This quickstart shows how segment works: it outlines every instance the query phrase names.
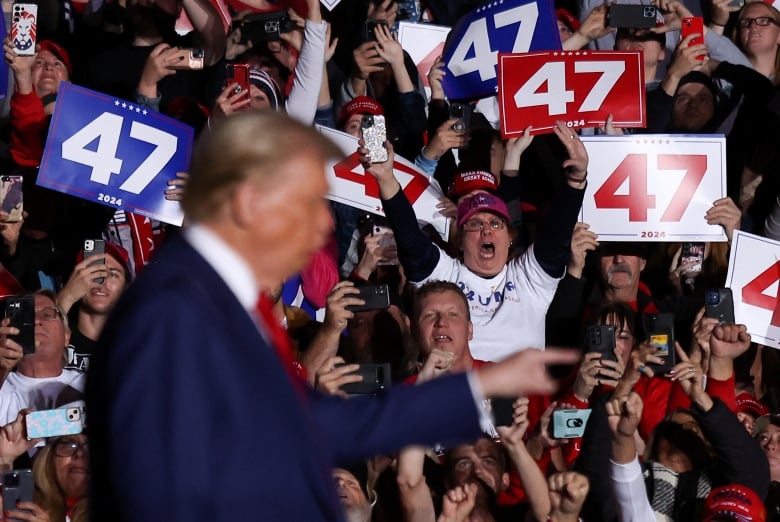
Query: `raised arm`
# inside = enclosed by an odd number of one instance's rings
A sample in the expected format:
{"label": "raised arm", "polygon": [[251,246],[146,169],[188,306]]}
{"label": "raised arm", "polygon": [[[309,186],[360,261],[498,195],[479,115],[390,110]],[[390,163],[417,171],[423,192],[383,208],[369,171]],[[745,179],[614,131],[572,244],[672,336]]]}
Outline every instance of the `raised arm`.
{"label": "raised arm", "polygon": [[553,205],[541,225],[534,247],[534,253],[540,265],[551,277],[562,277],[569,257],[571,235],[577,220],[587,182],[588,154],[583,144],[575,132],[561,121],[557,121],[554,132],[565,148],[569,157],[562,164],[566,182],[563,188],[557,195]]}
{"label": "raised arm", "polygon": [[209,66],[215,65],[225,55],[226,39],[226,31],[220,15],[214,6],[207,0],[183,0],[182,5],[193,26],[196,45],[205,50],[204,65]]}
{"label": "raised arm", "polygon": [[392,146],[388,140],[384,145],[388,150],[388,160],[382,163],[370,163],[367,149],[362,147],[358,150],[362,155],[361,161],[366,171],[376,178],[385,213],[393,230],[397,246],[399,259],[406,272],[407,278],[412,281],[421,281],[431,274],[439,261],[440,251],[419,228],[413,209],[393,174],[393,166],[394,156]]}

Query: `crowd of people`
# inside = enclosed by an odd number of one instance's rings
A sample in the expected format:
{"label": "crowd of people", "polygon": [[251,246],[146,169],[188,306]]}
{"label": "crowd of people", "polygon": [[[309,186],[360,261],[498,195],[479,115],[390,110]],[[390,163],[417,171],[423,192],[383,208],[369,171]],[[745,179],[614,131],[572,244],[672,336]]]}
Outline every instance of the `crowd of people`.
{"label": "crowd of people", "polygon": [[[34,498],[2,509],[8,519],[35,521],[129,520],[537,521],[780,521],[780,351],[753,342],[746,327],[706,315],[704,295],[725,286],[732,237],[737,229],[780,240],[780,181],[771,173],[780,163],[780,12],[769,2],[658,0],[656,28],[610,28],[608,3],[590,1],[556,6],[562,48],[642,50],[648,121],[642,129],[620,129],[609,117],[602,128],[577,131],[559,121],[550,133],[505,139],[471,100],[447,100],[443,83],[447,70],[441,56],[422,74],[397,38],[400,20],[452,26],[481,0],[343,0],[331,11],[315,0],[132,0],[113,2],[63,0],[39,5],[36,54],[17,54],[11,36],[2,45],[10,76],[0,151],[2,174],[23,176],[24,210],[21,221],[0,210],[1,294],[27,296],[35,303],[34,347],[23,346],[21,326],[0,320],[0,469],[33,469]],[[161,198],[180,202],[186,221],[179,228],[35,185],[61,83],[70,82],[158,111],[194,127],[196,139],[189,170],[172,175]],[[703,244],[699,261],[690,262],[687,244],[602,241],[594,225],[578,221],[592,163],[580,134],[721,134],[726,136],[726,197],[713,201],[703,220],[722,228],[728,241]],[[384,209],[381,216],[329,199],[325,168],[345,156],[314,125],[340,130],[359,139],[355,152]],[[392,166],[403,157],[445,190],[437,211],[450,222],[446,237],[420,219]],[[25,420],[31,411],[78,407],[87,421],[81,433],[30,440]],[[362,122],[382,115],[386,121],[385,161],[372,161]],[[247,38],[253,16],[284,11],[284,29],[272,37]],[[671,314],[676,343],[660,349],[648,318]],[[703,44],[679,36],[683,18],[704,16]],[[181,67],[181,49],[202,49],[202,67]],[[84,241],[105,240],[105,253],[88,257]],[[451,107],[474,109],[467,126]],[[608,350],[590,350],[594,331]],[[248,85],[231,71],[247,66]],[[183,13],[192,28],[180,29]]]}

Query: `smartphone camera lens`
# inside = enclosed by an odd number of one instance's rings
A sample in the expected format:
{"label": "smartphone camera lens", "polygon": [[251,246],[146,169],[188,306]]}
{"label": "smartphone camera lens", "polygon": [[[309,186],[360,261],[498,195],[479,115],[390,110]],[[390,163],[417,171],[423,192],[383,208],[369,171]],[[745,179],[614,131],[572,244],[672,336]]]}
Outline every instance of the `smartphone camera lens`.
{"label": "smartphone camera lens", "polygon": [[715,290],[708,290],[706,293],[705,297],[705,301],[707,305],[715,305],[719,304],[719,293]]}

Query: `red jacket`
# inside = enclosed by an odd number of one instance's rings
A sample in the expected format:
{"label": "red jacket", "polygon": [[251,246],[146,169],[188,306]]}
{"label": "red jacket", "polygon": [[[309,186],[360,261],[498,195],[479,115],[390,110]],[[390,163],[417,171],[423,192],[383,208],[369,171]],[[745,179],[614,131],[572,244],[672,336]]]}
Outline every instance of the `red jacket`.
{"label": "red jacket", "polygon": [[49,119],[45,113],[42,101],[34,91],[28,94],[21,94],[15,91],[10,100],[10,121],[11,125],[10,152],[15,163],[23,167],[36,167],[40,164],[49,126]]}

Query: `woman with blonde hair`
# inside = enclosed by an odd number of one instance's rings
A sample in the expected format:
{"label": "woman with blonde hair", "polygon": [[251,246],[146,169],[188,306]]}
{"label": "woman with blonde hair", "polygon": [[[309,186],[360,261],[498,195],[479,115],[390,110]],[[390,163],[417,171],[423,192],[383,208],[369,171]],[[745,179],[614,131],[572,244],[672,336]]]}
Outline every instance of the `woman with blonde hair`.
{"label": "woman with blonde hair", "polygon": [[33,464],[33,478],[35,486],[35,502],[49,515],[50,522],[79,522],[88,520],[87,498],[89,487],[89,449],[86,434],[64,436],[52,439],[36,454]]}

